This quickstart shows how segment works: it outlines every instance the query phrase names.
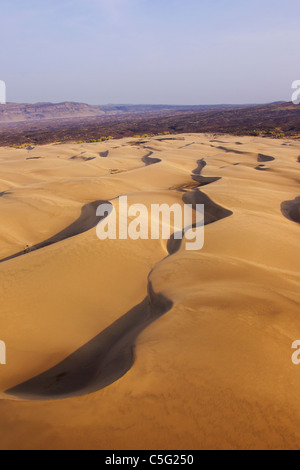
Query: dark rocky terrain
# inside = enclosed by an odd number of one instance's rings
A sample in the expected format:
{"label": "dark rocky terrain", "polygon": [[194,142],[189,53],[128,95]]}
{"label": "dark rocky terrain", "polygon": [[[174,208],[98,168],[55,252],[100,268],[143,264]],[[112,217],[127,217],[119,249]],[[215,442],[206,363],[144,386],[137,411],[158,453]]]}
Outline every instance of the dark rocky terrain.
{"label": "dark rocky terrain", "polygon": [[217,133],[229,133],[237,135],[261,135],[281,138],[288,137],[300,137],[300,106],[282,102],[264,105],[240,106],[221,105],[217,106],[145,106],[123,105],[93,106],[75,103],[24,105],[10,104],[0,106],[0,146],[32,144],[44,144],[52,142],[84,141],[97,140],[105,136],[120,137],[150,134],[173,133],[198,133],[202,132]]}

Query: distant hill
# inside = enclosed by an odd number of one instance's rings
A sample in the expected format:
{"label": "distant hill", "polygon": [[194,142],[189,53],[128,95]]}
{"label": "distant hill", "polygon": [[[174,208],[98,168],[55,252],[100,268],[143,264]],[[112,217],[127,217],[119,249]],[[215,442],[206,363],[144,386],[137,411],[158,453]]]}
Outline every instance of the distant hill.
{"label": "distant hill", "polygon": [[60,103],[46,103],[28,104],[8,103],[5,105],[0,105],[0,123],[19,122],[37,121],[53,119],[61,119],[80,118],[113,116],[126,115],[151,115],[162,114],[166,115],[181,112],[200,112],[212,110],[226,109],[236,107],[232,105],[202,106],[182,106],[148,105],[117,105],[95,106],[82,103],[68,102]]}
{"label": "distant hill", "polygon": [[71,117],[86,117],[99,116],[105,114],[99,107],[85,104],[68,102],[55,104],[51,103],[23,104],[9,103],[5,105],[0,105],[0,122],[15,122],[34,121],[44,119],[73,118]]}

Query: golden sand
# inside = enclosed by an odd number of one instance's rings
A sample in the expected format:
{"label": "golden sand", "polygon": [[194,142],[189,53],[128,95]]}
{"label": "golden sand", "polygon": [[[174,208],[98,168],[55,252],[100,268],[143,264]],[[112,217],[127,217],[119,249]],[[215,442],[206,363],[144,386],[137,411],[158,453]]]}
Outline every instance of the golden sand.
{"label": "golden sand", "polygon": [[[0,449],[221,449],[300,448],[300,366],[293,365],[291,344],[300,337],[299,244],[300,142],[248,137],[184,135],[164,138],[128,139],[92,144],[52,144],[32,150],[0,148],[0,284],[1,296],[0,339],[7,345],[7,365],[0,365]],[[204,250],[187,252],[182,246],[168,257],[168,243],[160,240],[99,240],[96,235],[95,204],[99,201],[116,201],[119,195],[127,195],[130,203],[195,202],[199,198],[207,202],[209,222],[205,229]],[[61,363],[65,364],[49,383],[47,372]],[[45,377],[36,385],[29,381],[36,377]],[[19,392],[25,382],[28,396]],[[66,396],[59,396],[58,390],[66,391]]]}

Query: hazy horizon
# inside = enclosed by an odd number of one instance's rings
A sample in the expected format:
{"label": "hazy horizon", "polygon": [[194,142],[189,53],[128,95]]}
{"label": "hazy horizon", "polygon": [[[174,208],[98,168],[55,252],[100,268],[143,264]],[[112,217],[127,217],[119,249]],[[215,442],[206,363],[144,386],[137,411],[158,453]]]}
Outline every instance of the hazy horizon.
{"label": "hazy horizon", "polygon": [[94,106],[138,106],[154,106],[179,107],[184,107],[213,106],[247,106],[264,105],[280,103],[287,103],[290,101],[281,100],[269,102],[253,103],[217,103],[213,104],[209,103],[207,104],[197,103],[193,104],[163,103],[156,103],[154,104],[148,103],[98,103],[94,104],[81,101],[76,101],[65,100],[61,101],[47,101],[27,102],[23,102],[9,101],[5,104],[25,104],[33,105],[44,104],[51,104],[56,105],[66,103],[71,103],[87,105]]}
{"label": "hazy horizon", "polygon": [[291,83],[299,78],[298,55],[299,21],[300,5],[298,0],[288,0],[283,4],[278,0],[266,0],[249,2],[232,0],[211,2],[207,0],[167,0],[163,2],[156,0],[47,0],[43,2],[36,0],[1,0],[1,25],[0,38],[3,45],[0,56],[0,79],[7,83],[7,102],[28,103],[48,102],[57,103],[67,101],[99,105],[109,103],[119,104],[180,105],[257,104],[291,100]]}

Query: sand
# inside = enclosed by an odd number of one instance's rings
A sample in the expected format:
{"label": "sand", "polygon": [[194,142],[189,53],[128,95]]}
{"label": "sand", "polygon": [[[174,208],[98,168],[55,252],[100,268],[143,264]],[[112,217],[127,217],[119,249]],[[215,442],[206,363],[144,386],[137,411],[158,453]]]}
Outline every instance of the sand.
{"label": "sand", "polygon": [[[246,137],[186,135],[118,140],[92,144],[54,144],[30,149],[0,148],[0,257],[1,297],[0,338],[7,346],[7,365],[0,365],[0,449],[267,449],[300,448],[300,407],[298,401],[300,370],[292,362],[292,343],[300,337],[299,294],[299,191],[299,142]],[[201,251],[186,251],[184,240],[99,240],[96,235],[95,209],[102,200],[116,208],[119,195],[127,195],[129,203],[205,204],[205,245]]]}

